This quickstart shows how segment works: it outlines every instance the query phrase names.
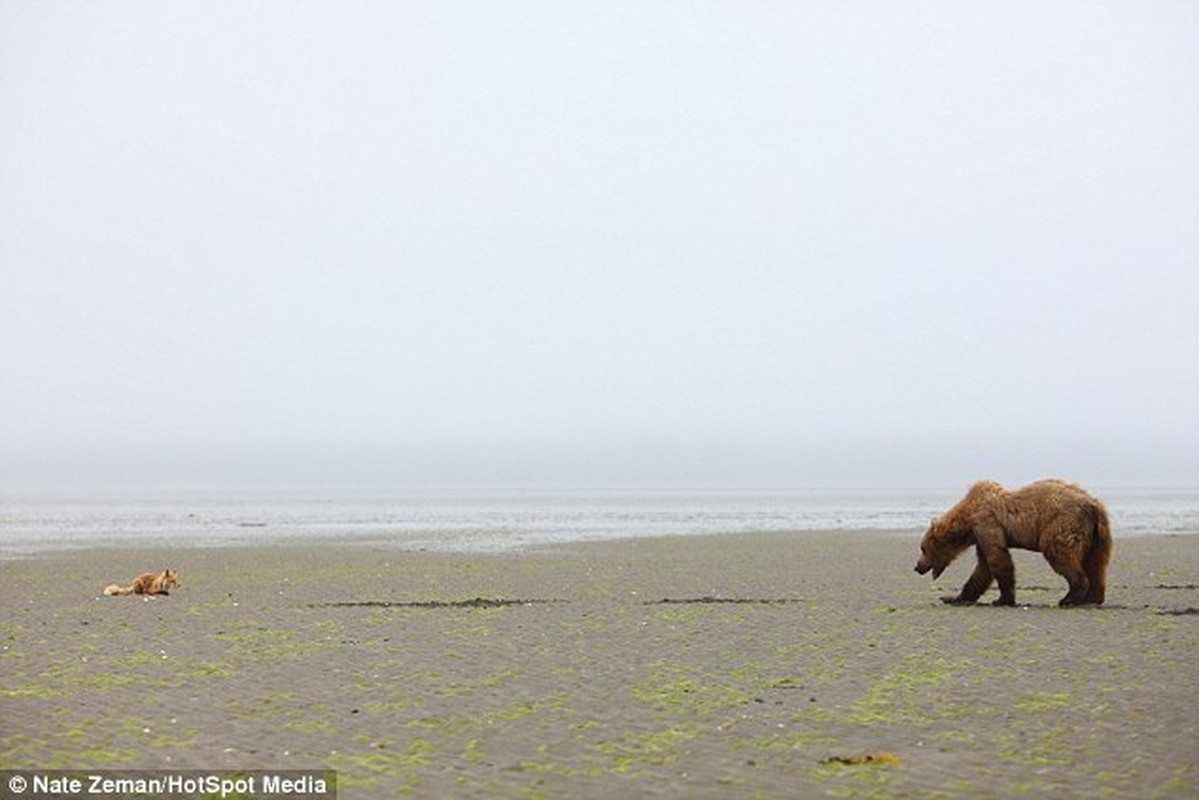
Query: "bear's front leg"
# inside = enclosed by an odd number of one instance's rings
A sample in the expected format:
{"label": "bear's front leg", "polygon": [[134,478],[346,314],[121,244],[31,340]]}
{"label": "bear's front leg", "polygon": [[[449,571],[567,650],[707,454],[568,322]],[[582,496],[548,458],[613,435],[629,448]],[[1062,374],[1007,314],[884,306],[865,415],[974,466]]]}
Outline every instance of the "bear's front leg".
{"label": "bear's front leg", "polygon": [[957,596],[946,596],[941,598],[944,603],[955,605],[963,605],[975,603],[989,587],[993,579],[993,575],[983,554],[981,548],[976,547],[976,567],[967,581]]}
{"label": "bear's front leg", "polygon": [[987,563],[991,573],[998,584],[999,596],[992,604],[998,606],[1015,606],[1015,575],[1014,565],[1008,547],[1004,529],[992,518],[985,518],[977,521],[974,528],[979,558]]}
{"label": "bear's front leg", "polygon": [[1014,565],[1009,550],[1004,546],[995,547],[986,551],[986,561],[999,587],[999,596],[992,604],[998,606],[1015,606],[1015,590]]}

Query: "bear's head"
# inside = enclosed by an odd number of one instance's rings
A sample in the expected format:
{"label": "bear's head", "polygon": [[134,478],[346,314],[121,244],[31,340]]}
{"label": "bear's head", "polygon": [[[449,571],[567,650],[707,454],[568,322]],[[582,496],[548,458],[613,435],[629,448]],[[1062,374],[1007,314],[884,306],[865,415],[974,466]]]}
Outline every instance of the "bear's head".
{"label": "bear's head", "polygon": [[934,518],[921,541],[921,553],[914,568],[917,573],[923,575],[931,570],[933,580],[937,579],[947,566],[970,545],[970,529],[959,529],[943,518]]}

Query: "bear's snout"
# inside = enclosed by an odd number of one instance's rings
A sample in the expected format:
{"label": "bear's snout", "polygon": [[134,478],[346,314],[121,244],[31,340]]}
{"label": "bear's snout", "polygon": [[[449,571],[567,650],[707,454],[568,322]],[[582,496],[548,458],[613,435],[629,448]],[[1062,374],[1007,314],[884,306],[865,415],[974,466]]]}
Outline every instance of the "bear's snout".
{"label": "bear's snout", "polygon": [[928,559],[922,555],[915,564],[914,571],[922,576],[931,570],[933,579],[936,580],[944,570],[944,565],[935,565]]}

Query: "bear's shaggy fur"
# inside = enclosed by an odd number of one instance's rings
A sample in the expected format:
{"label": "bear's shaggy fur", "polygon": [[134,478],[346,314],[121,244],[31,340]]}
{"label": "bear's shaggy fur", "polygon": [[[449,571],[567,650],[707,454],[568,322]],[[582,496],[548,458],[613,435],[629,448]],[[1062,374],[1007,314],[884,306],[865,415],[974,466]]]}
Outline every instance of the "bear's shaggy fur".
{"label": "bear's shaggy fur", "polygon": [[1014,565],[1008,548],[1040,551],[1054,570],[1066,579],[1070,588],[1058,605],[1102,604],[1105,598],[1106,572],[1113,548],[1108,515],[1102,503],[1076,485],[1053,479],[1039,481],[1012,492],[992,481],[976,482],[961,501],[931,524],[921,543],[921,554],[914,568],[920,575],[932,571],[934,580],[961,552],[974,545],[978,565],[958,594],[942,598],[949,604],[966,604],[974,602],[997,580],[1000,594],[994,605],[1015,605]]}

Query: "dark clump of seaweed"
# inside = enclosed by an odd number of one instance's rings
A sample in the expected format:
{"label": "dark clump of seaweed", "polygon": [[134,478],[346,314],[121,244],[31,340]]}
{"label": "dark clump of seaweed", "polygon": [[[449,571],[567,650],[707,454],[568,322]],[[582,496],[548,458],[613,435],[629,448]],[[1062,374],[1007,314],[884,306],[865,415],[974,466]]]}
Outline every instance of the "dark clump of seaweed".
{"label": "dark clump of seaweed", "polygon": [[792,604],[802,602],[799,598],[726,598],[711,596],[703,596],[692,598],[665,598],[654,601],[646,601],[645,605],[678,604],[736,604],[759,605],[777,605]]}
{"label": "dark clump of seaweed", "polygon": [[476,597],[471,599],[454,601],[431,600],[415,601],[367,600],[359,601],[341,601],[316,604],[309,604],[309,608],[406,608],[429,609],[486,609],[564,603],[568,601],[557,599],[509,599]]}

